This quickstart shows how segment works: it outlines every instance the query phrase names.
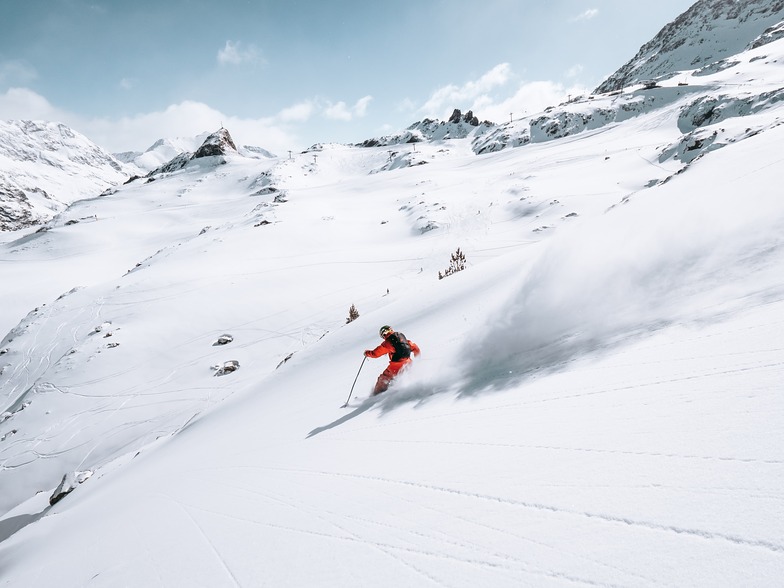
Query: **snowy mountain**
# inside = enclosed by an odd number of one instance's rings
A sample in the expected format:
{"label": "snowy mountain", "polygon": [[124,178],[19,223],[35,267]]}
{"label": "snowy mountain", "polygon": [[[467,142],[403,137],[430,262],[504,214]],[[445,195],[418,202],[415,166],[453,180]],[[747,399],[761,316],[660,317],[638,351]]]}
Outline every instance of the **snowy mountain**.
{"label": "snowy mountain", "polygon": [[28,121],[0,121],[0,231],[16,230],[48,221],[77,199],[95,197],[127,178],[120,163],[109,154],[82,135],[59,123]]}
{"label": "snowy mountain", "polygon": [[[769,109],[777,109],[784,96],[780,73],[781,61],[776,50],[769,46],[776,38],[775,33],[784,23],[784,2],[732,2],[711,0],[699,2],[667,27],[640,51],[637,57],[611,77],[598,91],[622,88],[608,93],[576,97],[567,102],[528,117],[504,124],[473,138],[473,151],[478,154],[565,138],[588,131],[600,131],[642,115],[661,110],[676,114],[680,136],[661,146],[658,161],[674,158],[686,164],[708,151],[717,149],[758,132],[768,124],[768,118],[757,119],[754,115]],[[737,53],[727,54],[732,47],[739,48]],[[768,27],[778,19],[780,25]]]}
{"label": "snowy mountain", "polygon": [[[591,586],[777,586],[784,573],[784,407],[780,390],[784,375],[784,210],[779,189],[784,131],[784,38],[744,44],[725,59],[729,67],[687,69],[655,84],[632,84],[617,94],[581,97],[508,125],[473,125],[474,120],[426,121],[371,146],[322,144],[290,158],[246,157],[224,128],[104,197],[76,200],[46,232],[0,233],[0,332],[0,425],[0,585],[17,586]],[[368,394],[387,361],[366,359],[383,324],[391,324],[420,346],[422,354],[388,392],[372,399]],[[457,248],[465,255],[466,269],[445,273]],[[763,20],[768,37],[776,36],[761,10],[744,21]]]}
{"label": "snowy mountain", "polygon": [[[154,170],[163,166],[184,153],[194,153],[201,147],[211,134],[210,132],[204,132],[194,137],[186,138],[180,137],[173,139],[159,139],[144,152],[127,152],[113,154],[118,160],[132,167],[133,175],[145,175]],[[275,155],[260,147],[248,146],[241,146],[237,151],[245,157],[268,158],[274,158]]]}
{"label": "snowy mountain", "polygon": [[594,92],[603,93],[615,91],[648,80],[668,80],[682,71],[697,70],[710,73],[718,68],[732,67],[729,58],[747,48],[759,47],[780,37],[784,18],[784,0],[699,0],[692,7],[666,26],[627,63],[600,85]]}
{"label": "snowy mountain", "polygon": [[170,161],[182,153],[195,151],[203,142],[210,133],[206,132],[194,137],[185,138],[181,137],[170,139],[160,139],[143,152],[127,152],[113,154],[116,158],[124,163],[135,166],[135,175],[143,175]]}

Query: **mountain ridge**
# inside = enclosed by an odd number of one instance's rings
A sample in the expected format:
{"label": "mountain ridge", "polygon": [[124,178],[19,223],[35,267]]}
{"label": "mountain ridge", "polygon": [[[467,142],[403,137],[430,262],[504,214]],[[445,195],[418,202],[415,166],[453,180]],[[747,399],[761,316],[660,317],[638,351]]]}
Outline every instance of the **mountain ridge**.
{"label": "mountain ridge", "polygon": [[112,187],[126,177],[120,162],[86,137],[61,123],[37,121],[0,121],[0,230],[11,231],[46,222],[76,200],[97,195]]}
{"label": "mountain ridge", "polygon": [[669,78],[682,71],[704,67],[745,49],[759,47],[778,38],[774,32],[778,30],[784,17],[784,0],[699,0],[673,21],[664,26],[654,38],[642,46],[636,55],[595,89],[594,94],[613,92],[646,80],[661,80]]}

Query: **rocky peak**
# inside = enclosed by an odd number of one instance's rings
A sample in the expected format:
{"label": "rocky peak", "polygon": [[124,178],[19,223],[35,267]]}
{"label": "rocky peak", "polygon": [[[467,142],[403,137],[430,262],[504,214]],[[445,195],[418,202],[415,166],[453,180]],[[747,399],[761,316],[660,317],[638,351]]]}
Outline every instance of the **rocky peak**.
{"label": "rocky peak", "polygon": [[237,155],[238,151],[234,142],[228,130],[222,127],[217,131],[207,136],[199,148],[194,152],[187,151],[180,153],[163,165],[156,168],[149,172],[146,177],[153,178],[162,173],[169,173],[177,171],[184,168],[192,161],[196,159],[214,156],[223,156],[231,154]]}
{"label": "rocky peak", "polygon": [[237,153],[237,149],[228,130],[224,128],[222,128],[210,135],[209,135],[193,155],[193,159],[211,156],[226,155],[230,152]]}
{"label": "rocky peak", "polygon": [[454,109],[453,113],[448,120],[449,123],[457,124],[463,122],[470,124],[472,126],[479,126],[479,119],[475,116],[474,116],[472,111],[470,110],[463,115],[462,114],[460,109]]}
{"label": "rocky peak", "polygon": [[665,79],[674,75],[679,71],[691,70],[706,66],[738,53],[747,48],[775,40],[780,23],[784,20],[784,0],[698,0],[692,7],[666,26],[631,59],[597,88],[593,93],[604,93],[619,90],[630,85],[653,79]]}

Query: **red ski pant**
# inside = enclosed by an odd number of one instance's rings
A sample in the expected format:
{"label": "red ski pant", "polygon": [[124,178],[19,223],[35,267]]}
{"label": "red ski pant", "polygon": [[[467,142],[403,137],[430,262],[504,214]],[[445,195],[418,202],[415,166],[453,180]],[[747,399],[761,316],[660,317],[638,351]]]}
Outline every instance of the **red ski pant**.
{"label": "red ski pant", "polygon": [[373,391],[373,395],[379,394],[387,390],[394,378],[411,362],[410,358],[399,361],[391,362],[378,378]]}

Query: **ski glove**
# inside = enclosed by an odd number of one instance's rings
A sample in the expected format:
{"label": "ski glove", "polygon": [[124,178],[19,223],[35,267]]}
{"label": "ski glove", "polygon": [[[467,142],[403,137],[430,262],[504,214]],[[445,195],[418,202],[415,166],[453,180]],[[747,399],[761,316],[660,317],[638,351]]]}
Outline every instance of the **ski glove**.
{"label": "ski glove", "polygon": [[364,352],[364,356],[367,357],[373,357],[372,354],[372,350],[365,350]]}

